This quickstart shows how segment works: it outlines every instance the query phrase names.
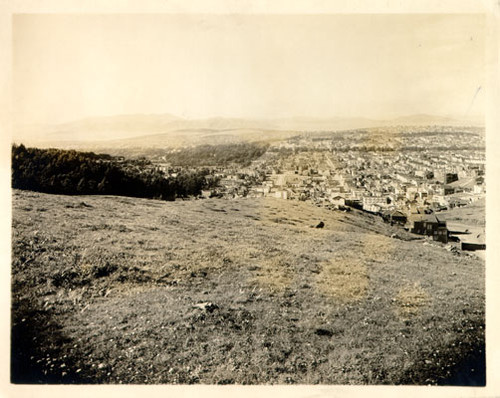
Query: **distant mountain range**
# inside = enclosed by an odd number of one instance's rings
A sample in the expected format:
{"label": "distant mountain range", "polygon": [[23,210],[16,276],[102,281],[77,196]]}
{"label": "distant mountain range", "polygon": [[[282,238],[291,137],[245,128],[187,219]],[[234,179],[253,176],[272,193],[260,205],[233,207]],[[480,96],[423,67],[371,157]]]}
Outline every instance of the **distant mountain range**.
{"label": "distant mountain range", "polygon": [[270,119],[217,118],[197,119],[186,119],[168,114],[139,114],[137,115],[126,115],[94,117],[56,125],[14,126],[14,141],[32,143],[84,144],[129,146],[134,145],[151,145],[184,144],[192,141],[204,143],[217,142],[237,142],[242,140],[279,139],[302,132],[330,131],[393,126],[428,126],[436,125],[457,126],[484,125],[484,120],[460,120],[447,117],[423,114],[406,116],[388,120],[379,120],[364,118],[338,118],[320,119],[305,117]]}

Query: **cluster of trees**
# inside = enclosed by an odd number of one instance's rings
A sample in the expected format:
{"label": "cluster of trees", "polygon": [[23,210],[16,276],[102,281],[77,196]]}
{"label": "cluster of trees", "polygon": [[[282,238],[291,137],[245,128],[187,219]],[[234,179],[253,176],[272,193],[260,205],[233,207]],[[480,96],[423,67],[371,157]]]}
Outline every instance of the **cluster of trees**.
{"label": "cluster of trees", "polygon": [[167,178],[163,172],[157,169],[148,161],[144,159],[136,160],[120,160],[109,155],[69,150],[29,148],[22,145],[12,145],[12,188],[60,194],[91,194],[114,195],[173,200],[177,197],[184,197],[200,194],[202,189],[209,188],[208,184],[216,184],[216,180],[209,183],[205,176],[208,170],[194,171],[182,171],[175,176]]}
{"label": "cluster of trees", "polygon": [[167,152],[163,156],[165,160],[175,166],[187,166],[191,167],[214,166],[226,166],[230,164],[238,164],[242,166],[248,166],[253,160],[258,158],[266,152],[269,146],[268,144],[254,143],[240,143],[238,144],[214,145],[204,145]]}

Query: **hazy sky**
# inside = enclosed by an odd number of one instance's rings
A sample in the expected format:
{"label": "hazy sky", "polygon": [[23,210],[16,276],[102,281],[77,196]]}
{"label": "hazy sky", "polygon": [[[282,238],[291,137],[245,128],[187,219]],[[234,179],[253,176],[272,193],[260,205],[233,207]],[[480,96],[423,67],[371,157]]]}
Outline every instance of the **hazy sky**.
{"label": "hazy sky", "polygon": [[411,114],[424,113],[462,117],[482,115],[485,99],[484,91],[485,19],[480,15],[327,15],[320,16],[208,15],[124,15],[15,15],[13,22],[14,120],[18,123],[57,123],[89,116],[140,113],[169,113],[185,117],[290,117],[294,116],[386,118]]}

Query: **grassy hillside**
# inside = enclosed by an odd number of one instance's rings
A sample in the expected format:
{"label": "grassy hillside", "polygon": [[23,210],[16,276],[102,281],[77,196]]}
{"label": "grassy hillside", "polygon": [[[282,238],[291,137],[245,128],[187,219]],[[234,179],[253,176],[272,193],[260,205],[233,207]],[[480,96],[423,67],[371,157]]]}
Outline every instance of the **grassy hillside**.
{"label": "grassy hillside", "polygon": [[454,224],[460,224],[471,227],[476,228],[480,228],[484,229],[485,225],[485,200],[484,198],[465,206],[460,208],[456,207],[452,209],[438,213],[438,216],[445,220],[449,223]]}
{"label": "grassy hillside", "polygon": [[[424,240],[408,240],[413,237],[383,223],[377,218],[361,214],[328,211],[303,203],[273,199],[204,200],[167,202],[130,198],[87,196],[72,197],[13,191],[12,279],[13,299],[12,324],[12,381],[19,382],[110,383],[223,383],[434,384],[484,383],[484,263],[474,255],[456,254]],[[325,228],[313,228],[322,220]]]}

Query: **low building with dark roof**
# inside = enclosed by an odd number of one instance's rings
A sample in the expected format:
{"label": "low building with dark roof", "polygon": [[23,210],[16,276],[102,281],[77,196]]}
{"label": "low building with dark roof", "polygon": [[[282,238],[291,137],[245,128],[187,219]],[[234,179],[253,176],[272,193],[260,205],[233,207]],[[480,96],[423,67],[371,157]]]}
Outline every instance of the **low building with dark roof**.
{"label": "low building with dark roof", "polygon": [[461,244],[461,249],[467,251],[486,250],[486,243],[484,234],[471,234],[469,235],[463,235],[459,237]]}
{"label": "low building with dark roof", "polygon": [[442,242],[444,243],[448,243],[448,231],[446,221],[439,219],[436,215],[432,214],[411,214],[408,220],[408,228],[411,233],[419,234],[421,235],[432,236],[433,240]]}

